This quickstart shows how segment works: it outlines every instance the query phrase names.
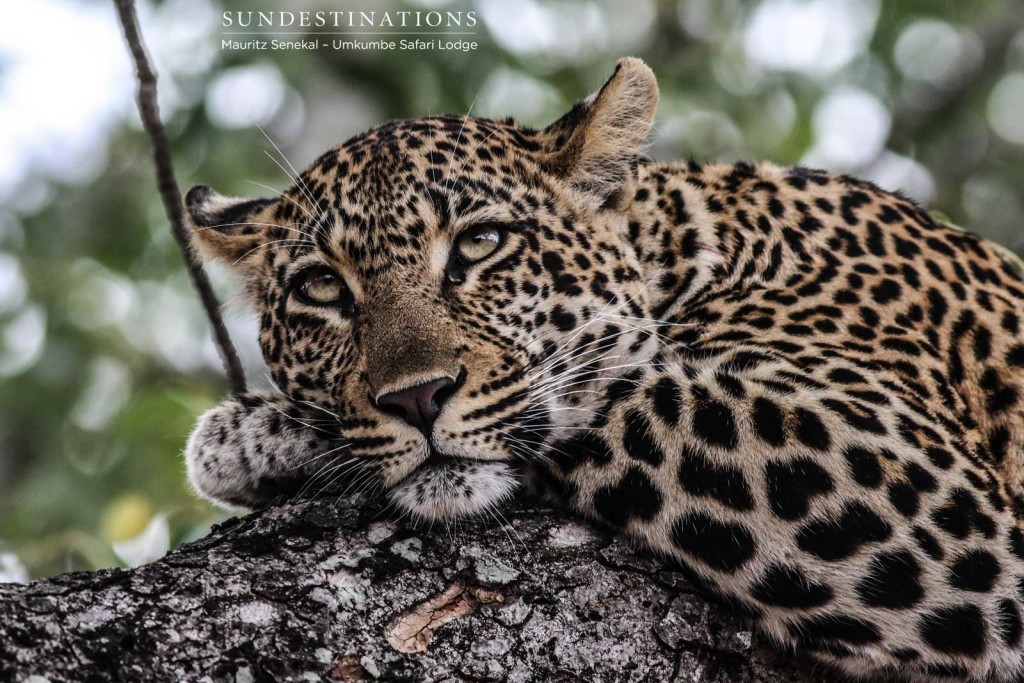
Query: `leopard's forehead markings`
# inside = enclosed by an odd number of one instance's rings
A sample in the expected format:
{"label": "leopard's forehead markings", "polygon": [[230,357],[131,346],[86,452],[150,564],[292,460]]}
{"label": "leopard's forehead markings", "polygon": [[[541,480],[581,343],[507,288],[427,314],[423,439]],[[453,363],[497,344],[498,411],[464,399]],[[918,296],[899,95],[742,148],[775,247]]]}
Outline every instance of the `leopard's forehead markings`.
{"label": "leopard's forehead markings", "polygon": [[539,202],[535,199],[518,200],[513,191],[517,181],[523,180],[523,158],[511,159],[516,148],[527,154],[541,149],[535,131],[511,122],[460,116],[439,116],[388,123],[359,135],[321,155],[284,194],[288,201],[281,202],[278,218],[282,223],[296,225],[312,241],[288,247],[293,258],[314,250],[348,262],[365,274],[389,265],[408,265],[417,260],[430,260],[427,237],[450,228],[456,217],[483,210],[491,203],[509,203],[520,214]]}

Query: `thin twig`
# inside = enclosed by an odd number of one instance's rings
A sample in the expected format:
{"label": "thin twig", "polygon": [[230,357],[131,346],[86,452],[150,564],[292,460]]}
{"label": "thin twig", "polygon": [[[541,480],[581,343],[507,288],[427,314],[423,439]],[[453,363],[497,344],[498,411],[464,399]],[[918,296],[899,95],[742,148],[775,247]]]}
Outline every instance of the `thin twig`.
{"label": "thin twig", "polygon": [[220,312],[220,305],[202,265],[191,246],[189,235],[184,223],[182,196],[174,175],[169,143],[159,113],[157,101],[157,76],[149,61],[139,29],[134,0],[114,0],[127,43],[135,65],[138,85],[137,102],[141,119],[151,142],[159,192],[175,238],[182,252],[193,283],[199,295],[213,330],[214,340],[219,351],[233,392],[237,394],[245,391],[245,379],[243,369]]}

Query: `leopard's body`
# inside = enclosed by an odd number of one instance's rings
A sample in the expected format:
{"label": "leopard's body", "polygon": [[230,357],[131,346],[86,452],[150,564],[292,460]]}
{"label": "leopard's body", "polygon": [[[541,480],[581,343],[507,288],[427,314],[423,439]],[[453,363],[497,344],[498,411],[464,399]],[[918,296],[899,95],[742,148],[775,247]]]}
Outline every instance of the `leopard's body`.
{"label": "leopard's body", "polygon": [[[1024,499],[1024,284],[1019,273],[982,239],[937,223],[912,202],[847,176],[769,165],[660,164],[636,161],[658,97],[649,69],[626,59],[603,89],[546,130],[535,131],[507,122],[445,116],[387,124],[327,153],[278,200],[226,200],[201,187],[189,194],[189,210],[204,252],[234,261],[261,316],[261,341],[280,394],[229,399],[202,420],[189,445],[189,471],[199,491],[222,502],[256,505],[286,479],[328,478],[352,469],[372,474],[401,507],[428,519],[475,512],[505,498],[529,470],[544,472],[578,510],[685,564],[709,589],[748,614],[777,644],[795,647],[851,676],[932,680],[1012,680],[1023,673]],[[379,399],[445,376],[450,387],[432,428],[418,428],[382,408]],[[352,295],[344,309],[297,303],[292,278],[313,263],[343,277]],[[502,244],[481,262],[452,268],[452,245],[463,230],[482,223],[501,225]]]}

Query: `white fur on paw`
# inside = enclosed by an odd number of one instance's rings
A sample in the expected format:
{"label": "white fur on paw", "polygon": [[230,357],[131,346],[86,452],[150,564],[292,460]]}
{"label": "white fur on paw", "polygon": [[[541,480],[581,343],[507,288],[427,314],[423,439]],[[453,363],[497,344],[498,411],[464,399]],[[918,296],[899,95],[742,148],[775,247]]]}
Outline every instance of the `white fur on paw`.
{"label": "white fur on paw", "polygon": [[250,493],[254,487],[250,465],[246,460],[245,446],[241,443],[232,429],[232,420],[245,409],[237,402],[229,402],[213,408],[201,416],[186,445],[185,455],[188,478],[195,491],[201,496],[221,506],[232,508],[237,507],[247,507],[256,502],[250,499]]}

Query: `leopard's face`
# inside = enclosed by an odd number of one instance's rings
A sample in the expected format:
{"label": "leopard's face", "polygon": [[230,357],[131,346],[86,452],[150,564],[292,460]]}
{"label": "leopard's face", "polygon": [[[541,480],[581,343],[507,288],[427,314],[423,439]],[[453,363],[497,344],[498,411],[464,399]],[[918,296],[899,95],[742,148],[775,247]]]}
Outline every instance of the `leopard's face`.
{"label": "leopard's face", "polygon": [[372,470],[400,507],[429,519],[476,512],[506,497],[515,487],[522,468],[546,461],[552,441],[585,427],[596,412],[597,387],[650,357],[656,344],[646,323],[645,286],[618,202],[629,190],[637,148],[649,128],[657,93],[647,69],[638,63],[619,70],[602,90],[547,129],[535,132],[512,122],[450,116],[391,123],[357,137],[321,156],[282,196],[271,200],[231,200],[197,186],[186,199],[202,253],[231,262],[241,273],[260,320],[260,342],[275,383],[288,396],[314,405],[330,418],[342,442],[337,458],[323,464],[342,473],[353,462]]}

